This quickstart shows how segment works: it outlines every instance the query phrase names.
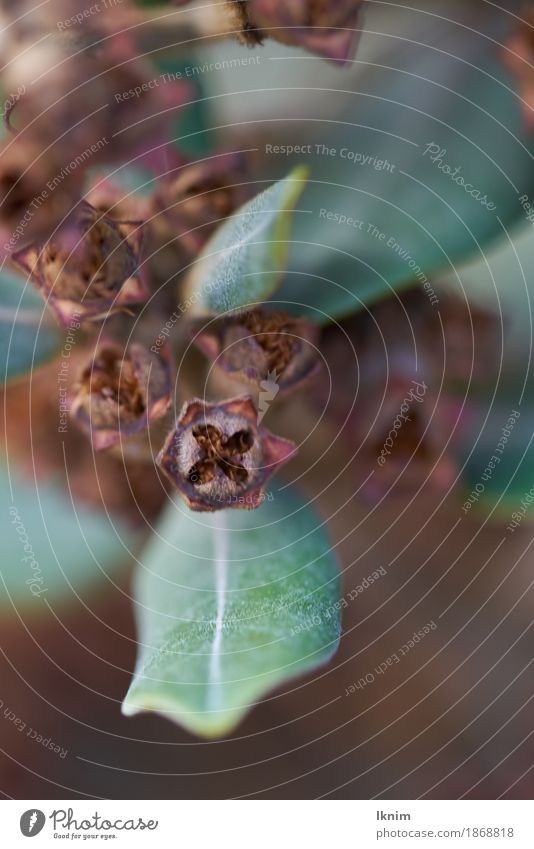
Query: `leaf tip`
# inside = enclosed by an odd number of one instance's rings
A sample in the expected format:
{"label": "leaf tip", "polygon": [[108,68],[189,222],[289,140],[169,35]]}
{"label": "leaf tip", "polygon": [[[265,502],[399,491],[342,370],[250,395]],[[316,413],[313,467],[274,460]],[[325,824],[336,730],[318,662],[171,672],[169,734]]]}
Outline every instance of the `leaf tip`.
{"label": "leaf tip", "polygon": [[181,709],[172,699],[168,705],[163,697],[135,699],[129,690],[121,706],[121,712],[123,716],[130,718],[142,713],[153,713],[183,728],[189,733],[208,740],[216,740],[227,736],[233,732],[239,725],[248,709],[213,712],[188,711]]}

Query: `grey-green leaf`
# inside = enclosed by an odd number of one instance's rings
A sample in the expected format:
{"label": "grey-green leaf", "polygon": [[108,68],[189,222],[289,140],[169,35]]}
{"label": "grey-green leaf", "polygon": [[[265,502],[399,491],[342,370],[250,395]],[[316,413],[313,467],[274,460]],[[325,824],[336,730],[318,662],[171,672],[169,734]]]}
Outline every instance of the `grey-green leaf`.
{"label": "grey-green leaf", "polygon": [[[495,60],[483,55],[477,60],[489,74],[444,65],[440,86],[425,79],[439,79],[432,56],[416,50],[418,77],[399,74],[388,79],[374,71],[360,77],[360,90],[368,96],[353,95],[350,119],[359,125],[350,132],[331,134],[328,144],[337,154],[315,158],[303,204],[314,213],[297,218],[288,276],[274,297],[296,301],[295,312],[302,313],[301,304],[309,305],[312,316],[324,322],[353,312],[415,285],[428,294],[439,291],[431,277],[444,268],[454,275],[457,262],[471,256],[482,257],[488,243],[504,235],[505,228],[523,216],[518,196],[522,191],[534,198],[534,181],[530,164],[533,144],[522,121],[516,97]],[[382,91],[387,90],[388,104],[382,103]],[[357,156],[356,162],[342,157]],[[393,137],[396,131],[406,140]],[[463,180],[469,191],[456,181]]]}
{"label": "grey-green leaf", "polygon": [[304,187],[308,170],[298,166],[288,176],[269,187],[240,208],[220,227],[204,248],[194,267],[188,283],[188,299],[192,312],[197,314],[222,313],[266,300],[276,289],[285,270],[287,256],[290,225],[293,209]]}
{"label": "grey-green leaf", "polygon": [[[487,244],[524,214],[518,197],[525,194],[534,202],[533,136],[524,122],[516,82],[503,65],[503,15],[495,5],[464,2],[454,3],[454,15],[443,15],[444,5],[436,0],[403,0],[399,3],[366,3],[364,28],[355,61],[350,68],[339,68],[266,41],[260,66],[251,65],[232,90],[215,74],[208,80],[215,95],[222,93],[226,122],[238,121],[244,113],[252,124],[276,114],[276,122],[270,122],[265,161],[274,177],[287,167],[287,146],[302,146],[292,157],[310,166],[310,181],[300,204],[309,213],[296,216],[287,274],[274,298],[301,315],[305,307],[314,320],[325,321],[359,310],[408,287],[417,286],[431,296],[432,276],[442,268],[453,271],[457,262],[471,255],[481,256]],[[214,44],[215,60],[235,55],[236,49]]]}
{"label": "grey-green leaf", "polygon": [[293,676],[305,673],[326,662],[336,650],[339,639],[340,580],[335,556],[316,513],[295,494],[281,490],[273,492],[258,510],[229,510],[212,514],[192,513],[180,503],[171,504],[157,535],[148,544],[137,576],[135,593],[140,649],[135,675],[122,709],[126,715],[154,710],[201,736],[212,737],[228,734],[264,694]]}
{"label": "grey-green leaf", "polygon": [[0,513],[3,517],[2,556],[0,567],[0,609],[4,617],[12,610],[26,609],[33,614],[43,613],[48,602],[52,607],[72,601],[76,594],[83,597],[108,582],[129,562],[132,548],[139,548],[140,536],[124,523],[105,513],[81,504],[74,504],[63,487],[51,480],[40,482],[18,475],[11,464],[9,469],[0,465]]}
{"label": "grey-green leaf", "polygon": [[0,384],[25,374],[52,358],[57,352],[61,344],[61,334],[58,328],[49,317],[41,297],[28,285],[24,286],[24,281],[5,271],[0,274]]}

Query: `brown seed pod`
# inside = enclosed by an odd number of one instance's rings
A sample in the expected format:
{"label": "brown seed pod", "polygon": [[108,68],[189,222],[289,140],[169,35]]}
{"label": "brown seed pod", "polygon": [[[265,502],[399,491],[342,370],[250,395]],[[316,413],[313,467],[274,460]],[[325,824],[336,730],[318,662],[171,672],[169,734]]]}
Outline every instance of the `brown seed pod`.
{"label": "brown seed pod", "polygon": [[343,62],[348,60],[353,56],[359,36],[360,19],[362,0],[272,0],[229,0],[230,11],[241,30],[241,40],[250,46],[261,43],[266,36],[285,44],[297,46],[329,59]]}
{"label": "brown seed pod", "polygon": [[67,326],[74,316],[84,319],[100,318],[131,304],[142,303],[148,296],[148,291],[139,271],[143,222],[115,222],[83,201],[73,221],[46,244],[34,244],[14,254],[12,258],[15,264],[24,269],[56,315],[60,324]]}
{"label": "brown seed pod", "polygon": [[271,311],[262,307],[212,320],[208,323],[204,320],[198,320],[192,325],[193,343],[220,368],[232,378],[259,386],[267,380],[273,380],[281,393],[297,388],[302,382],[316,374],[320,367],[317,344],[319,334],[318,327],[305,319],[291,317],[281,311]]}
{"label": "brown seed pod", "polygon": [[155,355],[139,344],[132,343],[123,354],[121,347],[111,344],[100,347],[79,375],[70,406],[70,416],[88,436],[97,451],[106,449],[147,428],[149,423],[161,417],[168,410],[171,400],[170,364],[164,350]]}
{"label": "brown seed pod", "polygon": [[6,451],[20,473],[34,484],[36,477],[40,485],[51,479],[61,482],[66,493],[72,497],[76,504],[88,504],[100,510],[119,514],[134,524],[143,526],[157,516],[166,498],[167,480],[158,470],[153,462],[137,461],[122,456],[118,457],[109,452],[96,453],[83,432],[68,419],[68,408],[77,371],[91,354],[86,341],[79,339],[80,350],[74,350],[60,365],[56,361],[33,371],[29,377],[9,384],[2,389],[4,405],[3,426]]}
{"label": "brown seed pod", "polygon": [[196,398],[185,404],[156,461],[193,511],[213,511],[229,507],[254,509],[263,501],[263,488],[269,477],[295,453],[296,448],[290,441],[274,436],[258,423],[258,413],[250,397],[241,397],[218,403],[207,403]]}

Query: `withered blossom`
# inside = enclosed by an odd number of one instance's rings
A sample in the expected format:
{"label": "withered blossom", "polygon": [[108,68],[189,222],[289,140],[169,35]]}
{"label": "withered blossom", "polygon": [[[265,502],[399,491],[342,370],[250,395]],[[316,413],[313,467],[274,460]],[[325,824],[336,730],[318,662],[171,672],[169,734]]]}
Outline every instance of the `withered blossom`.
{"label": "withered blossom", "polygon": [[149,423],[161,417],[168,410],[171,400],[171,382],[169,358],[162,351],[157,357],[140,344],[132,343],[123,354],[119,346],[111,344],[100,347],[79,375],[70,405],[70,416],[86,434],[97,451],[106,449],[147,428]]}
{"label": "withered blossom", "polygon": [[248,196],[243,156],[239,154],[221,154],[204,161],[177,167],[176,172],[161,179],[152,200],[153,214],[157,216],[156,224],[163,238],[176,240],[189,256],[198,252],[221,222],[246,201]]}
{"label": "withered blossom", "polygon": [[294,454],[296,449],[292,442],[275,436],[258,423],[258,412],[251,399],[245,396],[218,403],[208,403],[196,398],[185,404],[156,461],[193,511],[213,511],[229,507],[254,509],[259,506],[263,497],[263,487],[272,474]]}
{"label": "withered blossom", "polygon": [[328,59],[343,62],[351,59],[355,51],[359,35],[362,0],[269,0],[228,0],[229,9],[237,29],[241,31],[241,40],[250,46],[261,43],[266,36],[285,44],[300,47]]}
{"label": "withered blossom", "polygon": [[260,307],[213,320],[207,323],[203,320],[195,323],[192,329],[194,342],[216,365],[233,378],[259,386],[264,381],[276,375],[275,381],[280,392],[294,389],[304,381],[317,373],[320,367],[317,345],[319,333],[316,325],[304,318],[294,318],[280,311],[271,311]]}
{"label": "withered blossom", "polygon": [[33,244],[12,255],[13,262],[27,272],[31,281],[41,293],[61,324],[67,326],[74,316],[82,319],[98,319],[130,305],[142,303],[148,296],[148,290],[139,270],[143,222],[117,222],[102,214],[83,201],[78,211],[66,227],[45,244]]}
{"label": "withered blossom", "polygon": [[[77,504],[86,504],[98,509],[119,514],[135,525],[143,525],[157,516],[166,498],[167,481],[152,462],[136,460],[125,455],[115,456],[109,452],[95,452],[85,433],[73,423],[58,420],[58,403],[63,404],[58,379],[58,363],[54,362],[32,371],[30,376],[4,386],[2,392],[4,412],[2,427],[6,450],[24,476],[33,482],[37,473],[40,483],[46,484],[49,480],[62,481],[66,493],[70,493]],[[82,335],[79,341],[80,349],[72,351],[67,372],[63,378],[67,399],[72,399],[77,374],[92,353]]]}

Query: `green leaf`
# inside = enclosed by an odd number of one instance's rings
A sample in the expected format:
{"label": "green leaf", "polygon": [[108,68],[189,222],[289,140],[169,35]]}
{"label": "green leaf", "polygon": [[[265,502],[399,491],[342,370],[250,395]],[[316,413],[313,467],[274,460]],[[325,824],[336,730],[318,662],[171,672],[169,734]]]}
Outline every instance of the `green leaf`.
{"label": "green leaf", "polygon": [[5,271],[0,274],[0,383],[23,375],[52,358],[59,350],[61,343],[61,334],[58,327],[52,321],[47,312],[42,299],[30,286],[24,285],[24,281]]}
{"label": "green leaf", "polygon": [[4,518],[0,572],[0,608],[4,617],[10,609],[26,609],[33,614],[45,612],[47,602],[53,607],[74,600],[74,593],[83,595],[92,591],[104,580],[109,580],[129,561],[131,546],[140,544],[139,536],[123,523],[103,513],[72,502],[67,491],[53,482],[37,483],[33,480],[20,477],[11,466],[0,465],[0,512]]}
{"label": "green leaf", "polygon": [[307,169],[298,166],[284,179],[269,187],[239,209],[219,228],[200,254],[189,281],[189,302],[194,313],[221,313],[238,309],[250,304],[264,301],[274,292],[284,272],[287,256],[290,221],[293,208],[303,190],[307,175]]}
{"label": "green leaf", "polygon": [[[260,66],[251,65],[231,90],[215,74],[209,79],[214,96],[224,96],[225,120],[230,124],[244,116],[267,132],[264,162],[275,178],[289,161],[305,161],[310,169],[310,180],[300,205],[308,213],[296,215],[288,272],[274,299],[294,303],[294,313],[305,312],[323,322],[353,312],[408,287],[422,286],[440,269],[453,269],[458,261],[480,253],[522,214],[519,196],[526,192],[534,203],[534,171],[532,164],[534,137],[522,119],[516,83],[501,63],[505,24],[500,10],[485,3],[483,16],[477,3],[454,3],[454,15],[443,16],[443,4],[430,0],[406,0],[400,3],[366,3],[365,25],[354,63],[346,70],[265,42]],[[423,152],[430,142],[446,150],[443,161],[497,207],[492,212],[469,194]],[[234,47],[222,46],[211,60],[236,54]],[[287,146],[310,146],[306,153],[287,155]],[[338,223],[341,216],[363,224]],[[271,151],[280,145],[278,157]]]}
{"label": "green leaf", "polygon": [[[517,194],[534,192],[530,153],[534,147],[522,124],[516,96],[505,87],[508,81],[496,62],[485,62],[489,76],[469,69],[460,74],[456,66],[443,69],[445,81],[452,87],[451,93],[423,78],[440,78],[416,50],[419,77],[388,77],[387,104],[383,104],[384,75],[370,73],[360,78],[360,88],[369,98],[354,94],[351,120],[359,125],[348,134],[333,134],[327,145],[336,149],[336,156],[316,157],[302,205],[314,213],[297,217],[289,268],[291,273],[275,297],[308,305],[317,318],[316,310],[323,310],[322,322],[345,315],[411,286],[432,286],[432,276],[444,268],[454,275],[456,263],[471,256],[482,257],[487,244],[503,235],[504,229],[522,216]],[[447,170],[458,169],[458,175],[496,209],[488,209],[453,180]],[[359,156],[361,162],[384,163],[382,169],[341,158],[344,150]],[[431,142],[446,153],[434,163],[425,151]],[[320,216],[330,214],[359,222],[352,225]]]}
{"label": "green leaf", "polygon": [[273,501],[266,500],[257,511],[233,510],[207,514],[194,514],[178,503],[170,507],[157,536],[148,545],[135,583],[140,649],[135,675],[122,709],[127,716],[144,710],[157,712],[200,735],[210,738],[230,733],[255,702],[274,687],[327,661],[338,647],[340,582],[334,553],[316,515],[300,498],[284,489],[272,493]]}

